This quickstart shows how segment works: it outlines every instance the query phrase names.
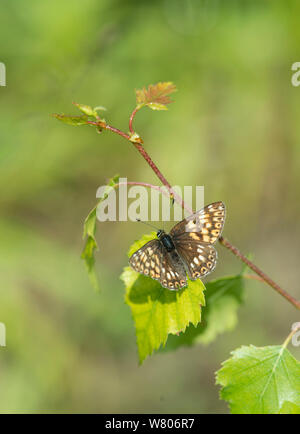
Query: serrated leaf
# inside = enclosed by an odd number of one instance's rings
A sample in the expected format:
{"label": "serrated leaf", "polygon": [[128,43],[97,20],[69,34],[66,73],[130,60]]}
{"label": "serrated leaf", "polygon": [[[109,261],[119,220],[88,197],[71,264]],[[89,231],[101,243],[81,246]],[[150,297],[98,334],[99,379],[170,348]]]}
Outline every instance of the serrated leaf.
{"label": "serrated leaf", "polygon": [[232,357],[223,363],[221,368],[216,374],[216,383],[222,386],[220,397],[228,402],[232,413],[237,414],[277,414],[283,411],[288,412],[295,411],[300,405],[300,364],[284,346],[269,346],[260,348],[253,346],[244,346],[232,352]]}
{"label": "serrated leaf", "polygon": [[115,187],[119,179],[119,175],[116,175],[108,181],[108,183],[102,195],[98,200],[95,207],[89,213],[84,222],[83,235],[83,240],[86,236],[87,238],[81,257],[85,262],[89,278],[93,287],[97,292],[99,289],[99,284],[95,269],[95,260],[94,255],[96,250],[99,250],[97,242],[95,236],[96,232],[97,212],[97,208],[100,203],[106,198],[109,191],[112,187]]}
{"label": "serrated leaf", "polygon": [[236,276],[231,276],[211,281],[206,284],[206,305],[202,311],[202,322],[195,328],[192,324],[187,328],[185,333],[178,336],[171,336],[166,345],[165,351],[173,350],[182,346],[190,346],[198,343],[207,344],[213,341],[218,335],[231,330],[236,326],[238,320],[237,315],[238,308],[243,300],[244,290],[244,279],[241,274]]}
{"label": "serrated leaf", "polygon": [[169,96],[172,93],[176,91],[176,86],[171,82],[160,82],[154,85],[149,85],[148,88],[144,87],[143,89],[136,90],[136,101],[138,107],[147,106],[154,110],[167,110],[166,104],[167,105],[174,101],[172,101]]}
{"label": "serrated leaf", "polygon": [[[129,267],[126,267],[121,277],[125,284],[126,290],[125,301],[131,309],[131,311],[135,325],[139,358],[140,363],[141,363],[156,350],[165,345],[169,334],[176,333],[180,330],[185,331],[186,327],[191,323],[197,326],[201,319],[201,306],[205,305],[204,292],[205,288],[203,284],[200,280],[192,281],[188,281],[188,286],[182,290],[178,291],[171,291],[161,286],[159,282],[150,278],[137,273]],[[134,243],[129,250],[129,256],[147,242],[155,237],[155,233],[143,237],[142,239]]]}
{"label": "serrated leaf", "polygon": [[89,117],[85,115],[79,116],[70,116],[62,114],[53,114],[52,116],[61,121],[67,124],[75,126],[86,125],[87,125],[88,118]]}

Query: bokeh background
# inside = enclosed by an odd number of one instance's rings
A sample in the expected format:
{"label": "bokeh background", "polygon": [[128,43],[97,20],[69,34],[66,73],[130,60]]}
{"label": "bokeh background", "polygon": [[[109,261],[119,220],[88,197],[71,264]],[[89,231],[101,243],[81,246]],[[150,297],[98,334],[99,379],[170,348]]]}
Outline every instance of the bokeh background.
{"label": "bokeh background", "polygon": [[[97,188],[117,172],[131,180],[157,183],[155,176],[133,147],[120,137],[107,133],[100,136],[92,128],[67,126],[50,117],[52,112],[77,113],[71,101],[107,107],[106,119],[127,132],[129,115],[134,106],[134,89],[159,81],[174,81],[179,90],[169,112],[155,112],[145,109],[138,114],[135,125],[152,157],[172,184],[205,185],[205,202],[223,200],[229,209],[224,235],[246,254],[251,253],[255,262],[289,292],[299,298],[299,273],[300,89],[291,85],[291,64],[299,60],[300,5],[299,1],[177,0],[144,1],[122,0],[43,0],[6,0],[0,4],[0,59],[7,67],[7,87],[0,87],[0,210],[0,320],[7,326],[7,348],[0,348],[0,412],[60,411],[65,412],[167,412],[227,413],[227,405],[218,399],[218,389],[214,384],[214,374],[233,349],[243,344],[267,345],[282,343],[299,316],[296,310],[266,285],[251,281],[247,285],[247,299],[239,313],[239,325],[233,332],[222,335],[213,344],[154,355],[138,368],[134,329],[129,309],[124,303],[124,289],[118,276],[127,262],[126,250],[146,229],[135,223],[104,223],[98,225],[97,235],[100,246],[96,261],[103,293],[97,295],[90,286],[80,255],[82,247],[82,222],[94,203]],[[220,261],[213,278],[240,272],[241,263],[222,246],[218,246]],[[293,354],[300,356],[299,349],[291,347]]]}

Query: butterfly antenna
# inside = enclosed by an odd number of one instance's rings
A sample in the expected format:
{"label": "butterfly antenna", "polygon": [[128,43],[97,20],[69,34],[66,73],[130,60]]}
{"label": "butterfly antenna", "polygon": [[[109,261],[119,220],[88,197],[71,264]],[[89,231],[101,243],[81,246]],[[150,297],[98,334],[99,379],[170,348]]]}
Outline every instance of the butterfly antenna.
{"label": "butterfly antenna", "polygon": [[157,231],[159,231],[159,229],[153,225],[147,222],[145,222],[137,218],[136,220],[139,222],[140,222],[155,229]]}

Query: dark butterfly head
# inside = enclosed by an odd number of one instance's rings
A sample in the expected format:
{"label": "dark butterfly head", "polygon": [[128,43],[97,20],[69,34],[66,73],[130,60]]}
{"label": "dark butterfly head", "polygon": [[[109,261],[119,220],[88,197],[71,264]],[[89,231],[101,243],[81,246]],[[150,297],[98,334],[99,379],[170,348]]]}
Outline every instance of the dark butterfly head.
{"label": "dark butterfly head", "polygon": [[165,231],[161,229],[157,231],[157,235],[158,239],[160,239],[164,236],[162,235],[165,235]]}

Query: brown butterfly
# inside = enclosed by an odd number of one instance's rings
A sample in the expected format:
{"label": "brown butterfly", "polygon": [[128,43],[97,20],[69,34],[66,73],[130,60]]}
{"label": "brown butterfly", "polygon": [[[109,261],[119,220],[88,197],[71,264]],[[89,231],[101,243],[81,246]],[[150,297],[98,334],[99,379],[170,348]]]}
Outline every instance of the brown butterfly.
{"label": "brown butterfly", "polygon": [[136,271],[159,281],[162,286],[171,290],[177,290],[187,286],[186,271],[192,281],[205,276],[214,270],[217,260],[217,253],[213,245],[221,235],[225,219],[225,206],[223,202],[215,202],[205,207],[199,211],[175,225],[168,234],[161,230],[156,233],[158,238],[148,242],[134,253],[129,260],[131,267]]}

